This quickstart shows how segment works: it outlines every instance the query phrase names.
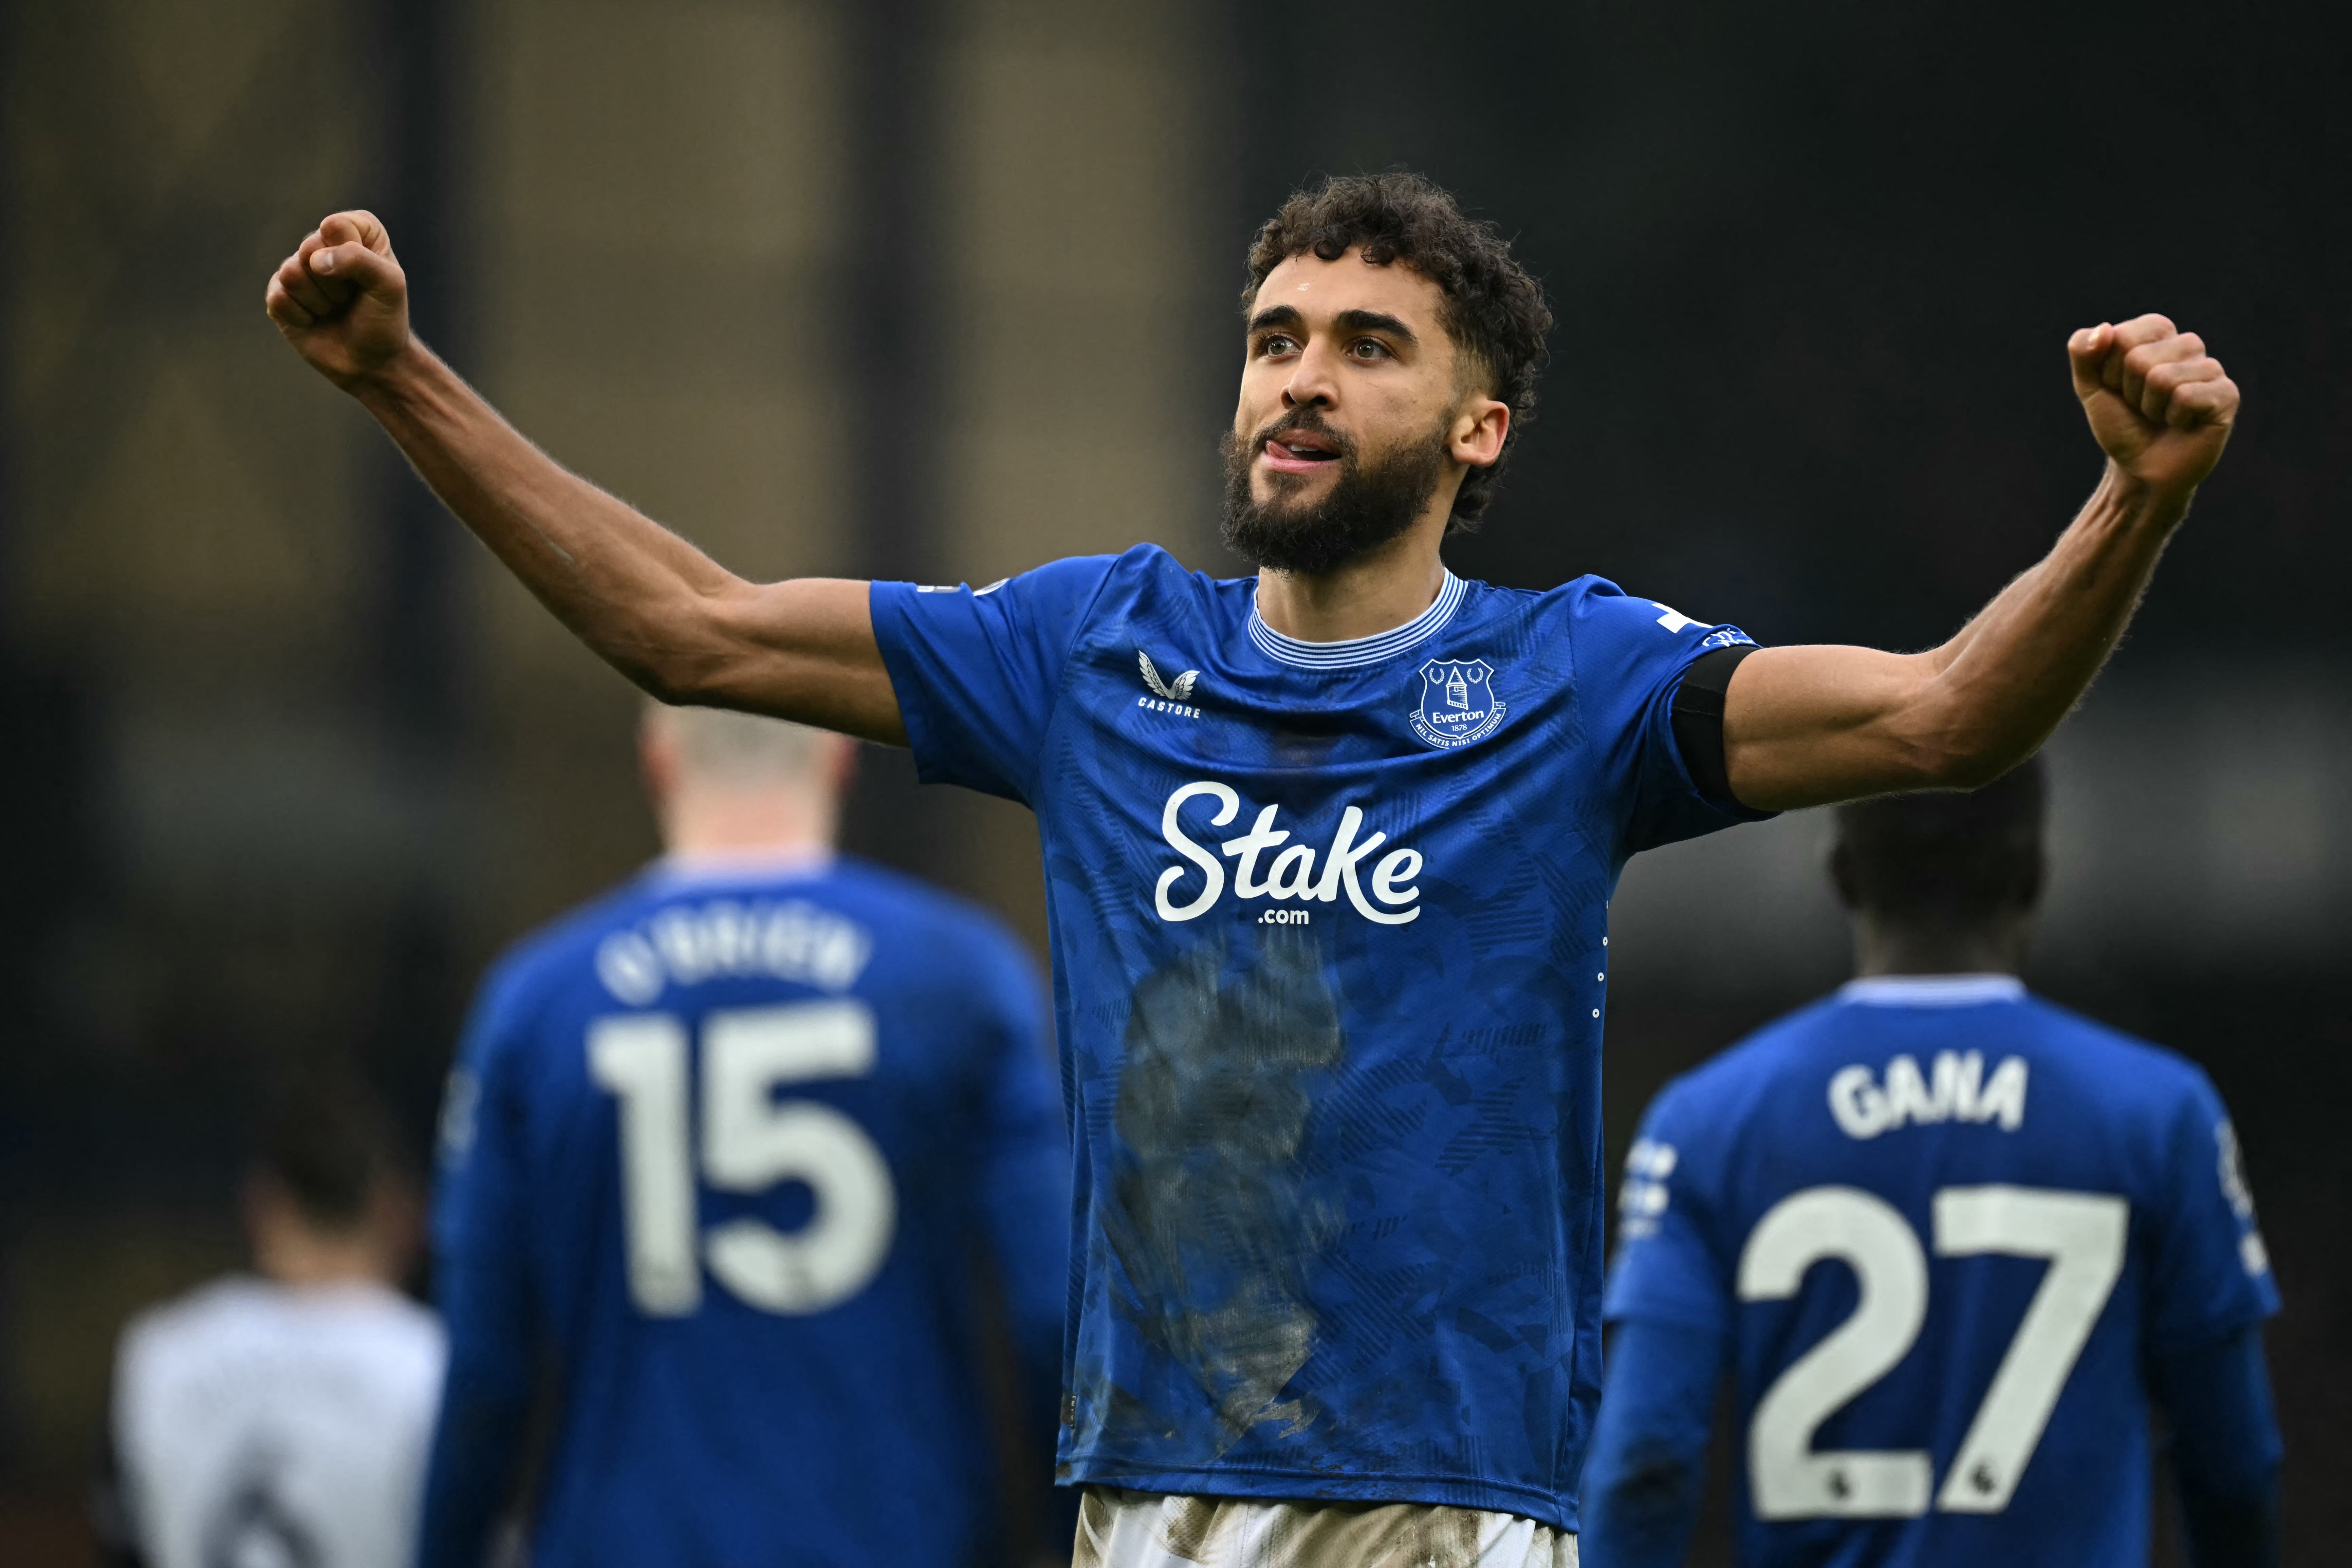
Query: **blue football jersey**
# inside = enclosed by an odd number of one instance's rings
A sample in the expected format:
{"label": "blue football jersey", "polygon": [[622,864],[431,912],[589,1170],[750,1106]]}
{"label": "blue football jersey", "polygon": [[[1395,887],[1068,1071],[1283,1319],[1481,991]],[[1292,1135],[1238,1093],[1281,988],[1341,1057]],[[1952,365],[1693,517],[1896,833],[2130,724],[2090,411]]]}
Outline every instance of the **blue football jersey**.
{"label": "blue football jersey", "polygon": [[1118,557],[1066,560],[978,591],[877,584],[873,617],[921,774],[1028,802],[1040,821],[1076,1192],[1062,1477],[1180,1494],[1439,1502],[1515,1512],[1570,1530],[1596,1391],[1604,1208],[1599,1075],[1609,897],[1634,851],[1729,824],[1696,789],[1672,739],[1672,693],[1694,658],[1745,638],[1590,578],[1542,593],[1446,580],[1427,612],[1384,635],[1324,644],[1278,635],[1256,615],[1253,580],[1214,580],[1142,546]]}
{"label": "blue football jersey", "polygon": [[[521,945],[486,981],[451,1082],[434,1218],[437,1292],[449,1320],[452,1391],[513,1385],[551,1364],[560,1383],[559,1415],[530,1544],[535,1568],[583,1564],[814,1565],[971,1562],[991,1547],[999,1483],[986,1396],[974,1374],[974,1270],[992,1262],[1013,1334],[1030,1366],[1040,1452],[1050,1425],[1066,1270],[1067,1147],[1055,1098],[1040,979],[1014,938],[976,910],[881,869],[839,861],[791,874],[658,864],[631,884]],[[463,1461],[436,1462],[433,1485],[459,1492],[470,1484]]]}
{"label": "blue football jersey", "polygon": [[1865,979],[1769,1027],[1667,1087],[1652,1108],[1628,1160],[1609,1317],[1685,1324],[1726,1337],[1737,1394],[1740,1560],[1746,1568],[1840,1564],[1975,1565],[2000,1561],[2144,1567],[2150,1549],[2147,1360],[2238,1333],[2277,1310],[2275,1293],[2230,1124],[2211,1083],[2190,1063],[2032,997],[2006,976]]}

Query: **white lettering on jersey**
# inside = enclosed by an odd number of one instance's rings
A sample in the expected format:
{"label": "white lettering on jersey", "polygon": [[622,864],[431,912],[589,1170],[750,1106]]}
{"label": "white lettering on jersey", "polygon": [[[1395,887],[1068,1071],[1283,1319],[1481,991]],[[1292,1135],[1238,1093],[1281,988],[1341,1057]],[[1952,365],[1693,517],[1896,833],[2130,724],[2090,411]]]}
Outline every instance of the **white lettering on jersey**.
{"label": "white lettering on jersey", "polygon": [[2003,1131],[2017,1131],[2024,1116],[2028,1072],[2027,1062],[2016,1055],[2004,1059],[1986,1081],[1981,1051],[1947,1051],[1936,1055],[1928,1076],[1924,1076],[1915,1057],[1897,1054],[1885,1065],[1883,1084],[1865,1065],[1849,1065],[1828,1082],[1828,1103],[1840,1129],[1851,1137],[1865,1140],[1905,1126],[1937,1124],[1951,1120],[1982,1124],[1998,1120]]}
{"label": "white lettering on jersey", "polygon": [[633,927],[613,933],[600,944],[595,961],[597,974],[610,993],[625,1005],[643,1007],[658,998],[667,984],[690,985],[719,976],[763,976],[807,983],[834,993],[846,990],[863,971],[873,952],[873,937],[861,925],[800,900],[776,904],[716,900],[698,905],[670,905]]}
{"label": "white lettering on jersey", "polygon": [[[1369,868],[1370,895],[1368,899],[1359,869],[1389,838],[1378,830],[1360,838],[1365,817],[1360,807],[1347,806],[1318,863],[1317,851],[1306,844],[1288,844],[1292,832],[1276,826],[1279,806],[1262,808],[1249,831],[1216,846],[1223,856],[1236,861],[1232,882],[1235,898],[1337,902],[1343,890],[1357,913],[1381,925],[1403,925],[1417,918],[1419,888],[1410,885],[1424,865],[1419,852],[1407,848],[1393,849]],[[1197,780],[1173,790],[1163,808],[1161,829],[1165,841],[1190,863],[1163,870],[1155,885],[1155,909],[1163,921],[1190,921],[1208,912],[1224,893],[1227,874],[1216,853],[1184,832],[1180,815],[1186,801],[1207,797],[1218,804],[1207,825],[1221,828],[1234,819],[1241,806],[1237,792],[1221,783]],[[1203,879],[1196,894],[1182,904],[1174,903],[1171,894],[1195,868]],[[1276,852],[1260,872],[1261,857]]]}
{"label": "white lettering on jersey", "polygon": [[1655,1233],[1659,1218],[1670,1205],[1670,1190],[1665,1184],[1678,1163],[1677,1150],[1675,1145],[1639,1138],[1629,1152],[1620,1197],[1621,1236],[1630,1241]]}
{"label": "white lettering on jersey", "polygon": [[2259,1229],[2253,1228],[2256,1207],[2244,1173],[2241,1144],[2231,1121],[2223,1119],[2213,1127],[2218,1147],[2217,1173],[2223,1197],[2237,1219],[2250,1227],[2241,1238],[2239,1251],[2242,1266],[2249,1276],[2259,1276],[2269,1269],[2266,1247]]}
{"label": "white lettering on jersey", "polygon": [[1657,619],[1656,623],[1671,632],[1677,633],[1695,623],[1692,619],[1667,606],[1654,601],[1653,605],[1663,612]]}

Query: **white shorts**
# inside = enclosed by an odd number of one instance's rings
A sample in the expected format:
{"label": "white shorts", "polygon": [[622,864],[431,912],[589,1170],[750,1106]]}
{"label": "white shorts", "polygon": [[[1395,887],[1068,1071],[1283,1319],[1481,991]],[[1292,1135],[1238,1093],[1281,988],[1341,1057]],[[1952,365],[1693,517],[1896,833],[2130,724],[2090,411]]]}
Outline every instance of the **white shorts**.
{"label": "white shorts", "polygon": [[1579,1568],[1576,1535],[1514,1514],[1459,1507],[1411,1503],[1322,1503],[1159,1494],[1089,1486],[1083,1493],[1071,1568]]}

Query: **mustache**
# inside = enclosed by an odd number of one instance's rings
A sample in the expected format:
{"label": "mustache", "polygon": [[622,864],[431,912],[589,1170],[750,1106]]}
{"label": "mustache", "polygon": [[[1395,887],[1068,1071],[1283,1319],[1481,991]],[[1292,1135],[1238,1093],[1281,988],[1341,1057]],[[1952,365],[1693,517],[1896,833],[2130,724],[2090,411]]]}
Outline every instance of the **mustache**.
{"label": "mustache", "polygon": [[1252,436],[1246,450],[1252,453],[1261,451],[1266,442],[1280,440],[1286,434],[1312,433],[1330,443],[1336,456],[1344,462],[1352,461],[1357,455],[1356,443],[1325,422],[1317,409],[1307,406],[1296,409],[1262,428]]}

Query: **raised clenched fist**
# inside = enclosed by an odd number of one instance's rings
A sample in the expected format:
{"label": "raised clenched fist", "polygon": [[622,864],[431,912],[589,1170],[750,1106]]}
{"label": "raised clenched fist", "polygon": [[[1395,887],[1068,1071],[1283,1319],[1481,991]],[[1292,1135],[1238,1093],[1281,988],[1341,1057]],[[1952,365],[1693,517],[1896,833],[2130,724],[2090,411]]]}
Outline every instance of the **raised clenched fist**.
{"label": "raised clenched fist", "polygon": [[316,369],[346,391],[369,378],[411,345],[404,274],[394,256],[385,226],[370,212],[349,210],[328,216],[273,273],[264,296],[267,312],[289,344]]}
{"label": "raised clenched fist", "polygon": [[2240,402],[2240,391],[2196,334],[2181,332],[2163,315],[2148,314],[2119,325],[2104,324],[2074,332],[2067,344],[2075,389],[2098,443],[2124,475],[2161,491],[2192,490],[2214,466],[2226,444]]}

